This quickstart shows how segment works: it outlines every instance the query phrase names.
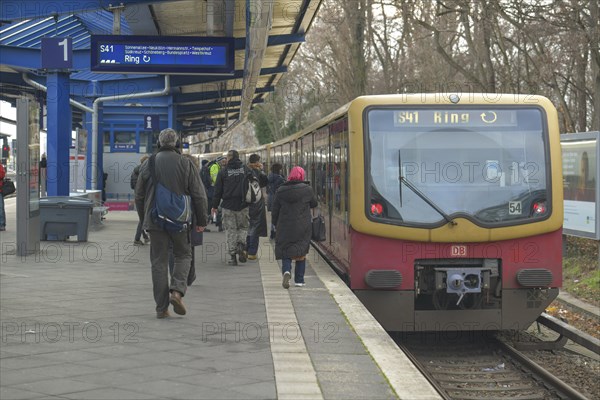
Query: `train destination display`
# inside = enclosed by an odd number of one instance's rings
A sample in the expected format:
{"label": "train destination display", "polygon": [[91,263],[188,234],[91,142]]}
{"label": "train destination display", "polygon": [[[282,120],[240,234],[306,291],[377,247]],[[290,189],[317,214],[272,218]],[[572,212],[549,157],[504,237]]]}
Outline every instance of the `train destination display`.
{"label": "train destination display", "polygon": [[155,37],[143,36],[92,35],[91,56],[91,70],[96,72],[115,73],[161,73],[176,74],[180,73],[191,74],[234,74],[234,39],[225,37],[173,37],[159,36]]}
{"label": "train destination display", "polygon": [[406,127],[416,126],[423,127],[430,127],[443,125],[460,126],[499,127],[513,127],[517,126],[517,112],[514,110],[490,109],[463,109],[456,110],[452,108],[446,109],[408,109],[394,112],[394,126],[399,127],[401,126]]}

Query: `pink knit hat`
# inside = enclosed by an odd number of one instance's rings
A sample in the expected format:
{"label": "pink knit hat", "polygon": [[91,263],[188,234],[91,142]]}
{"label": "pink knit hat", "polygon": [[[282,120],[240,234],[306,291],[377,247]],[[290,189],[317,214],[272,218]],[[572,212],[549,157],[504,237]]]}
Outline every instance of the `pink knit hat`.
{"label": "pink knit hat", "polygon": [[288,176],[288,181],[304,181],[305,179],[305,172],[303,168],[298,166],[294,166],[296,167],[293,167]]}

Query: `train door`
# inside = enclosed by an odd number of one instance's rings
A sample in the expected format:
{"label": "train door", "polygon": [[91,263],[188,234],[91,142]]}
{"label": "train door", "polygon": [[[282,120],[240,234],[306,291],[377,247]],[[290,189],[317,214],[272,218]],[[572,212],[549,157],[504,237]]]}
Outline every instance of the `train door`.
{"label": "train door", "polygon": [[292,143],[286,143],[282,145],[282,152],[284,167],[285,173],[286,178],[293,166],[292,151]]}
{"label": "train door", "polygon": [[329,145],[329,131],[328,127],[323,127],[315,132],[313,136],[314,151],[313,152],[313,161],[315,174],[313,187],[319,203],[320,212],[324,215],[326,222],[327,242],[330,243],[331,227],[330,221],[331,213],[331,206],[329,198],[328,183],[328,179]]}
{"label": "train door", "polygon": [[268,148],[268,152],[269,158],[268,163],[269,173],[272,172],[272,165],[277,162],[275,156],[275,148],[270,146]]}
{"label": "train door", "polygon": [[[275,147],[275,158],[274,162],[279,163],[283,165],[282,152],[282,146],[280,145]],[[284,165],[282,168],[282,175],[285,174]],[[286,176],[288,175],[283,175]]]}
{"label": "train door", "polygon": [[301,143],[300,164],[305,170],[306,174],[306,179],[313,184],[314,182],[314,175],[313,150],[313,142],[312,144],[313,134],[309,134],[302,137],[299,141]]}
{"label": "train door", "polygon": [[347,193],[347,173],[348,141],[347,118],[343,118],[329,125],[330,137],[330,148],[329,179],[330,185],[329,185],[331,204],[331,233],[332,251],[337,258],[341,260],[343,265],[348,265],[349,255],[347,206],[348,202]]}

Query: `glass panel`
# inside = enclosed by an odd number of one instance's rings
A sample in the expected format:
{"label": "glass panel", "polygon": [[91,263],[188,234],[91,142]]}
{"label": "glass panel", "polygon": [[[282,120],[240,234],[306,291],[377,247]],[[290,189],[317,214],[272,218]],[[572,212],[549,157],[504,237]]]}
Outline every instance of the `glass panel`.
{"label": "glass panel", "polygon": [[302,138],[302,159],[301,163],[306,172],[307,176],[306,179],[312,183],[314,183],[314,167],[312,153],[312,134],[308,134]]}
{"label": "glass panel", "polygon": [[329,132],[327,127],[318,130],[314,135],[314,154],[315,174],[314,181],[315,179],[314,187],[317,198],[320,204],[328,204],[327,193],[327,166],[329,150]]}
{"label": "glass panel", "polygon": [[332,157],[333,157],[331,167],[333,191],[332,196],[334,200],[334,207],[337,212],[341,212],[345,210],[345,205],[346,203],[344,194],[346,186],[346,157],[347,145],[346,141],[347,129],[347,119],[344,118],[336,121],[330,125],[331,144],[333,152]]}
{"label": "glass panel", "polygon": [[[368,132],[370,144],[369,162],[371,181],[369,190],[370,202],[366,211],[372,216],[412,224],[442,223],[444,219],[435,209],[435,205],[448,215],[461,214],[481,223],[502,223],[543,216],[534,212],[534,204],[544,203],[547,211],[547,188],[545,132],[542,112],[536,108],[523,109],[505,108],[484,109],[480,108],[459,109],[455,106],[432,109],[375,109],[368,112]],[[400,184],[401,176],[406,182]]]}

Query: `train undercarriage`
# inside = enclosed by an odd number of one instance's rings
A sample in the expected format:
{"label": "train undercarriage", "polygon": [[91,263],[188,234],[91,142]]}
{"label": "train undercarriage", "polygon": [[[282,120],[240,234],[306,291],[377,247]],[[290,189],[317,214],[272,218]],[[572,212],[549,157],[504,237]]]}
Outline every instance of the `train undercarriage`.
{"label": "train undercarriage", "polygon": [[558,288],[539,287],[515,288],[508,289],[503,287],[501,260],[497,259],[432,259],[428,260],[415,260],[414,281],[414,290],[354,290],[357,296],[388,331],[454,331],[477,330],[522,330],[528,327],[558,295]]}

